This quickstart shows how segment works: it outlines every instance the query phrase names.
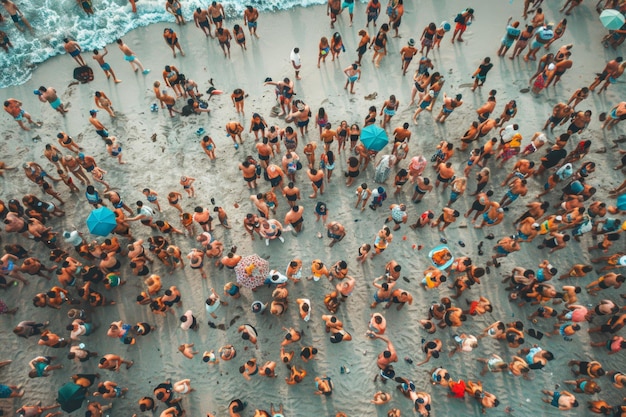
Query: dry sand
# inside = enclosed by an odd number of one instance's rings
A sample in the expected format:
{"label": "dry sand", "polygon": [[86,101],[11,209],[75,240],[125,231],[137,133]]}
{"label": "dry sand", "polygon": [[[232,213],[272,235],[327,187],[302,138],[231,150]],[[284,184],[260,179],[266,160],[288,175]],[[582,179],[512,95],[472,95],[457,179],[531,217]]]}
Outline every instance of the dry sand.
{"label": "dry sand", "polygon": [[[430,114],[422,114],[419,127],[412,126],[411,156],[422,154],[429,158],[440,139],[457,139],[467,128],[492,87],[498,90],[496,115],[510,98],[517,100],[524,144],[542,125],[556,102],[566,100],[575,89],[588,84],[615,53],[600,46],[599,39],[605,34],[589,1],[572,14],[565,37],[552,48],[572,42],[574,66],[556,88],[548,88],[538,98],[520,92],[535,69],[535,64],[496,58],[507,16],[520,18],[522,1],[483,0],[475,4],[444,0],[407,5],[400,39],[390,39],[388,55],[378,70],[370,63],[371,51],[364,57],[363,74],[353,97],[343,91],[343,69],[354,60],[359,29],[364,25],[364,4],[357,4],[354,27],[348,27],[345,11],[336,28],[343,36],[347,52],[318,70],[316,66],[318,38],[332,35],[322,6],[260,15],[258,40],[248,38],[248,51],[243,53],[233,42],[231,61],[224,59],[215,39],[207,39],[192,24],[177,30],[187,57],[173,59],[161,36],[165,23],[135,30],[123,38],[152,73],[147,76],[133,74],[114,44],[107,59],[124,83],[113,85],[95,66],[96,81],[69,87],[73,63],[67,55],[53,58],[38,69],[30,83],[3,90],[2,96],[23,99],[25,109],[45,126],[24,133],[5,115],[2,120],[5,139],[0,145],[4,161],[15,167],[32,160],[52,169],[42,155],[45,143],[56,144],[55,135],[60,129],[69,133],[109,172],[106,178],[130,205],[142,198],[141,190],[148,186],[160,193],[164,218],[177,225],[177,212],[165,202],[168,191],[180,191],[180,175],[196,177],[197,199],[184,199],[184,207],[209,206],[211,197],[228,212],[233,229],[216,228],[215,236],[229,247],[236,244],[241,255],[257,253],[269,259],[271,267],[282,270],[294,256],[302,259],[307,273],[311,260],[318,257],[329,265],[343,258],[359,282],[353,294],[337,314],[354,338],[353,342],[330,345],[320,317],[326,311],[321,300],[335,283],[305,281],[289,285],[292,302],[285,317],[254,316],[248,307],[254,299],[269,301],[271,289],[243,290],[243,297],[218,312],[227,330],[209,329],[203,303],[211,287],[220,288],[234,277],[232,272],[208,266],[208,282],[189,268],[171,275],[157,263],[152,271],[162,275],[165,285],[178,285],[183,295],[184,308],[176,308],[177,316],[190,308],[203,322],[198,333],[180,330],[176,316],[158,317],[133,301],[144,285],[123,262],[122,274],[129,284],[106,293],[119,304],[94,310],[89,316],[100,326],[96,334],[82,339],[88,349],[119,354],[136,362],[130,371],[102,372],[102,380],[108,379],[130,389],[126,399],[115,399],[111,416],[129,416],[138,411],[136,401],[165,379],[190,378],[196,391],[182,401],[189,416],[198,417],[210,411],[224,417],[229,400],[240,397],[250,405],[242,415],[251,416],[254,408],[269,409],[269,403],[284,403],[286,416],[330,416],[341,410],[350,416],[385,415],[391,405],[411,415],[411,403],[395,391],[395,384],[374,383],[376,355],[384,349],[383,343],[365,338],[375,277],[382,275],[386,261],[397,259],[410,283],[400,280],[397,285],[414,293],[415,303],[401,311],[386,310],[388,333],[398,352],[397,374],[413,379],[419,389],[433,394],[433,416],[481,414],[476,402],[446,399],[444,389],[431,386],[426,370],[444,365],[454,378],[477,379],[481,368],[475,359],[497,353],[507,360],[515,353],[503,344],[485,338],[473,353],[441,358],[418,368],[401,360],[406,356],[421,361],[420,340],[427,334],[415,323],[425,316],[431,303],[452,292],[446,288],[427,292],[417,286],[428,263],[427,252],[441,239],[435,229],[413,231],[404,225],[385,254],[360,266],[354,260],[358,246],[373,239],[388,213],[386,209],[362,212],[353,209],[354,189],[343,185],[344,156],[338,159],[335,174],[322,199],[329,207],[329,219],[344,223],[349,235],[331,250],[327,240],[314,237],[323,227],[313,219],[314,201],[307,198],[310,186],[304,172],[297,174],[305,211],[305,232],[297,238],[286,232],[285,243],[250,241],[241,224],[246,213],[254,211],[236,164],[248,154],[255,154],[253,136],[246,134],[244,145],[236,152],[224,132],[225,122],[238,119],[228,96],[237,86],[246,90],[246,117],[240,119],[247,129],[252,112],[260,112],[270,123],[285,127],[285,120],[269,117],[275,103],[273,88],[263,86],[264,77],[293,77],[288,55],[293,46],[301,47],[303,80],[296,82],[297,97],[306,101],[314,113],[323,105],[335,126],[342,120],[361,123],[369,105],[380,106],[391,93],[398,97],[401,109],[391,123],[393,129],[410,118],[414,109],[407,109],[411,88],[411,76],[401,77],[399,50],[411,36],[417,39],[427,22],[449,20],[464,7],[474,6],[477,19],[465,34],[463,44],[450,45],[451,32],[432,55],[436,69],[447,76],[444,90],[449,94],[462,93],[465,104],[443,125],[435,124]],[[15,410],[22,404],[53,404],[57,388],[74,373],[96,371],[97,359],[80,365],[64,358],[64,351],[38,347],[36,338],[19,339],[10,330],[21,319],[52,320],[51,329],[64,336],[68,310],[35,309],[29,299],[52,285],[41,278],[31,278],[31,286],[11,288],[3,296],[10,307],[19,306],[18,314],[1,318],[2,359],[13,359],[13,364],[1,370],[3,383],[25,384],[24,399],[7,402]],[[570,343],[557,336],[541,343],[557,356],[543,371],[532,372],[533,383],[505,374],[490,374],[482,378],[486,390],[498,396],[501,406],[487,413],[501,415],[510,406],[514,415],[557,415],[559,411],[540,402],[540,389],[552,389],[572,377],[566,363],[571,359],[597,358],[607,370],[619,369],[624,354],[607,356],[603,349],[589,347],[590,338],[583,329]],[[227,94],[210,100],[211,115],[171,118],[163,111],[151,114],[152,86],[165,64],[174,64],[205,91],[210,77]],[[280,364],[275,381],[256,376],[246,383],[237,369],[247,358],[278,361],[282,326],[304,329],[303,343],[319,348],[318,360],[303,365],[310,375],[299,386],[287,386],[283,379],[289,372]],[[493,321],[523,319],[532,309],[509,304],[499,279],[515,265],[534,269],[545,254],[527,243],[458,302],[484,295],[494,302],[493,314],[470,319],[460,331],[476,334]],[[514,203],[501,226],[483,231],[452,225],[445,234],[455,255],[468,255],[483,267],[493,243],[483,238],[492,231],[497,238],[514,233],[511,223],[540,189],[543,181],[530,180],[530,195]],[[126,165],[120,166],[107,153],[87,120],[94,90],[106,91],[120,117],[113,121],[102,111],[98,117],[123,144]],[[625,88],[618,82],[604,95],[594,94],[579,107],[594,111],[592,126],[580,137],[594,139],[593,151],[609,144],[623,129],[603,133],[596,116],[619,102]],[[132,324],[141,321],[158,324],[158,330],[129,347],[104,336],[110,322],[120,319]],[[588,155],[600,166],[590,180],[598,189],[597,199],[607,201],[607,191],[621,183],[624,174],[612,170],[618,159],[613,153]],[[179,343],[192,342],[201,353],[232,342],[238,350],[237,359],[208,368],[199,357],[189,361],[176,351]],[[58,231],[75,226],[87,233],[84,222],[90,209],[81,195],[70,196],[61,184],[67,217],[49,222]],[[575,261],[585,262],[599,254],[586,251],[592,239],[585,235],[581,244],[573,243],[548,259],[563,273]],[[27,361],[40,354],[60,356],[65,368],[46,379],[28,380]],[[406,186],[403,193],[385,203],[408,202],[410,223],[426,208],[439,212],[449,192],[432,192],[420,206],[410,203],[411,190]],[[19,169],[0,179],[2,201],[30,192],[41,194]],[[52,85],[72,107],[64,119],[31,94],[39,85]],[[483,57],[490,56],[495,64],[484,88],[473,95],[465,85]],[[200,149],[195,131],[203,126],[217,144],[217,162],[210,162]],[[314,395],[313,377],[324,373],[334,378],[335,392],[329,399]],[[260,333],[258,350],[248,348],[236,332],[238,324],[252,323]],[[19,242],[45,260],[45,247],[15,235],[3,233],[2,243]],[[306,295],[314,304],[310,323],[299,320],[295,298]],[[616,406],[623,396],[603,377],[601,398]],[[393,393],[393,403],[377,409],[368,400],[380,389]],[[545,2],[547,19],[558,21],[560,2]],[[435,334],[451,349],[454,331],[446,329]],[[494,170],[493,186],[496,200],[505,192],[496,186],[505,174]],[[185,254],[196,243],[190,238],[174,238]],[[569,415],[588,415],[584,407],[590,397],[579,394],[580,409]],[[373,163],[357,181],[373,184]],[[473,203],[468,195],[454,205],[462,213]],[[132,225],[135,236],[147,238],[148,230],[138,223]],[[467,157],[458,151],[452,162],[460,171]],[[282,220],[288,204],[279,196],[278,220]],[[318,140],[312,119],[310,132],[301,142]],[[484,239],[487,255],[478,257],[476,245]],[[581,303],[596,303],[600,298],[582,294]],[[377,91],[378,99],[366,102],[363,96]],[[597,277],[594,272],[576,284],[583,285]],[[553,324],[546,321],[536,326],[546,332]],[[601,296],[619,300],[619,296],[606,291]],[[350,374],[340,374],[341,365],[351,368]],[[412,244],[424,245],[423,251],[412,250]],[[258,192],[269,189],[260,179]],[[473,173],[467,190],[475,188]],[[431,167],[425,175],[435,178]]]}

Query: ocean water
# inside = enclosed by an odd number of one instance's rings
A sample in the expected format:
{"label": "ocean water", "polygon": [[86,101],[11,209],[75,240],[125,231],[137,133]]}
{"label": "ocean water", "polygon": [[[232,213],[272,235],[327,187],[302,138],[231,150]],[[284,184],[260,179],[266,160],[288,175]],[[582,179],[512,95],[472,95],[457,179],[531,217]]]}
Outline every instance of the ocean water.
{"label": "ocean water", "polygon": [[[137,14],[132,13],[130,5],[127,0],[93,0],[94,15],[88,16],[74,0],[14,0],[35,30],[35,35],[19,32],[3,8],[0,10],[6,21],[0,25],[0,30],[5,31],[14,46],[8,54],[0,50],[0,88],[24,83],[30,78],[37,65],[49,58],[64,52],[62,38],[69,37],[75,39],[83,49],[89,51],[112,42],[133,29],[158,22],[174,21],[173,16],[164,10],[165,0],[137,0]],[[262,12],[274,11],[325,3],[325,0],[225,0],[221,2],[228,16],[241,15],[246,5],[252,5]],[[196,7],[206,8],[210,2],[206,0],[182,0],[183,12],[186,19],[190,19]]]}

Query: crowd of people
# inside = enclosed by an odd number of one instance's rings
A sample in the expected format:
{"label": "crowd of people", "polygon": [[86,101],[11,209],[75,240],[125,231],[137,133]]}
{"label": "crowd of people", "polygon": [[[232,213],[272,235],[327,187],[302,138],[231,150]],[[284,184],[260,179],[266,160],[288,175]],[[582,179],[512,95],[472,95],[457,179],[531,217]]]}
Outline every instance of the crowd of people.
{"label": "crowd of people", "polygon": [[[245,357],[239,370],[243,378],[277,377],[278,361],[287,367],[285,383],[292,386],[313,379],[316,394],[331,397],[335,388],[332,377],[321,373],[312,377],[307,365],[323,347],[313,346],[301,327],[314,315],[322,319],[331,344],[351,343],[351,332],[365,332],[373,346],[386,345],[371,367],[376,367],[374,405],[391,406],[392,393],[384,391],[390,379],[416,412],[428,417],[442,397],[473,398],[482,411],[499,406],[500,401],[481,380],[451,375],[442,365],[429,371],[429,382],[439,388],[425,389],[416,375],[397,375],[393,365],[400,361],[383,313],[393,305],[399,310],[419,297],[416,292],[444,291],[417,322],[424,335],[416,352],[404,352],[406,364],[413,364],[412,354],[422,356],[417,368],[447,353],[477,361],[482,374],[504,372],[526,379],[556,358],[550,349],[560,343],[581,343],[579,332],[586,330],[593,336],[594,358],[569,361],[574,379],[561,382],[572,390],[536,388],[545,402],[563,411],[584,405],[593,413],[626,417],[626,405],[618,399],[584,401],[585,395],[601,393],[600,381],[622,388],[626,378],[619,370],[602,368],[603,355],[619,353],[626,345],[619,333],[626,323],[617,291],[626,280],[625,219],[618,217],[626,211],[626,182],[604,194],[596,170],[624,170],[626,159],[622,136],[608,144],[587,134],[593,112],[584,106],[590,95],[605,93],[623,73],[626,63],[618,55],[571,94],[558,90],[560,101],[531,138],[522,137],[520,126],[526,122],[513,99],[497,110],[498,91],[492,89],[462,137],[445,139],[423,156],[409,151],[411,139],[420,134],[396,114],[401,105],[395,95],[368,109],[362,124],[333,120],[326,110],[298,95],[291,75],[264,83],[275,88],[276,102],[270,123],[257,111],[244,126],[245,91],[236,87],[231,94],[235,118],[223,125],[236,150],[245,145],[257,155],[240,155],[241,187],[250,191],[250,211],[236,221],[212,198],[210,207],[199,202],[191,175],[181,175],[179,189],[167,191],[167,206],[148,184],[134,205],[123,198],[131,191],[106,180],[107,170],[65,131],[45,143],[46,167],[34,161],[1,161],[0,174],[8,181],[22,173],[34,184],[23,196],[4,194],[0,206],[6,243],[0,262],[0,286],[10,294],[14,285],[28,287],[30,276],[50,280],[50,290],[32,293],[33,306],[67,311],[67,323],[15,320],[15,336],[40,339],[36,344],[65,352],[61,357],[40,355],[29,361],[29,378],[45,377],[64,367],[62,361],[96,362],[92,373],[75,374],[72,381],[104,399],[124,398],[128,390],[97,370],[119,371],[143,364],[115,353],[88,351],[81,340],[100,332],[131,347],[161,331],[161,324],[125,319],[96,325],[91,318],[93,309],[134,301],[156,315],[155,321],[187,331],[205,331],[197,312],[183,305],[184,294],[175,285],[165,284],[161,276],[179,273],[206,280],[210,289],[205,304],[209,327],[216,329],[225,309],[243,305],[244,282],[233,276],[254,277],[259,264],[243,265],[237,242],[218,238],[217,228],[238,228],[276,251],[290,251],[283,238],[289,231],[297,240],[315,237],[303,231],[308,218],[324,225],[329,247],[341,245],[350,228],[336,221],[325,200],[328,191],[356,193],[354,209],[369,216],[379,209],[389,213],[384,225],[370,224],[373,238],[355,248],[354,257],[326,264],[317,253],[310,261],[295,253],[285,272],[276,264],[254,288],[272,285],[271,298],[255,292],[247,313],[283,317],[303,278],[334,282],[322,299],[296,298],[300,322],[285,328],[281,343],[263,342],[252,323],[238,325],[243,353],[251,346],[276,355],[276,361]],[[555,26],[543,13],[540,0],[525,0],[521,22],[509,17],[501,45],[490,45],[501,59],[513,48],[510,59],[537,60],[538,68],[529,78],[529,89],[538,96],[547,86],[566,83],[577,45],[567,44],[566,17]],[[443,68],[427,56],[452,31],[449,41],[459,47],[476,11],[469,7],[459,12],[453,23],[427,24],[419,39],[421,50],[412,37],[400,51],[402,72],[406,74],[415,55],[421,54],[413,80],[412,95],[413,123],[435,109],[434,124],[455,121],[454,110],[464,105],[462,93],[444,92]],[[367,27],[360,31],[358,57],[343,71],[350,94],[362,77],[361,58],[371,50],[376,68],[387,55],[389,31],[398,37],[404,11],[403,0],[390,0],[383,14],[379,0],[370,0],[363,12],[378,31],[370,38]],[[209,99],[224,92],[211,85],[206,94],[169,63],[154,85],[155,99],[173,117],[194,117],[209,112]],[[65,198],[84,201],[96,208],[109,207],[115,215],[116,226],[100,240],[88,239],[86,230],[61,226]],[[192,376],[173,383],[169,378],[139,400],[137,410],[159,412],[161,417],[188,416],[183,399],[194,392]],[[394,261],[394,232],[439,233],[442,246],[430,252],[431,265],[422,271],[409,271],[404,259]],[[192,16],[195,24],[207,37],[216,37],[225,57],[229,58],[231,38],[247,51],[244,29],[236,24],[231,35],[223,5],[214,1],[206,10],[198,8]],[[98,117],[101,108],[113,119],[118,113],[104,91],[97,91],[89,120],[113,161],[123,165],[121,143]],[[359,328],[352,321],[346,330],[340,314],[357,286],[366,287],[372,281],[371,320]],[[209,366],[237,358],[235,342],[203,353],[192,343],[182,343],[177,350],[187,359],[197,361],[196,354]],[[500,268],[505,257],[517,265],[503,276],[509,300],[490,300],[480,293],[481,280],[493,280],[492,269]],[[467,251],[471,256],[453,256],[451,225],[473,224],[482,240]],[[328,0],[330,26],[353,24],[355,1]],[[360,139],[365,127],[379,124],[393,140],[389,151],[374,149]],[[7,98],[3,107],[24,131],[39,127],[17,98]],[[346,52],[338,31],[330,39],[320,39],[318,67]],[[498,60],[485,56],[472,75],[471,94],[489,86],[487,76]],[[35,93],[63,117],[73,117],[53,87],[41,86]],[[618,102],[601,115],[601,129],[609,131],[626,117],[626,102]],[[499,340],[511,350],[483,358],[469,352],[479,351],[484,337]],[[211,161],[219,162],[214,134],[198,130],[199,146]],[[280,405],[253,404],[255,417],[298,415]],[[24,405],[15,412],[26,417],[60,415],[55,406]],[[593,258],[559,259],[560,271],[551,263],[552,254],[572,245]],[[373,278],[361,276],[361,265],[384,253],[389,259]],[[9,381],[0,386],[0,398],[23,397],[29,385]],[[511,322],[497,315],[499,303],[516,303],[525,316]],[[135,71],[150,72],[120,38],[117,46]],[[259,11],[248,5],[243,18],[251,37],[257,38]],[[91,56],[115,85],[121,82],[105,59],[107,48]],[[162,34],[174,57],[186,55],[173,28]],[[13,2],[1,0],[18,28],[32,28]],[[187,23],[179,0],[167,0],[166,9],[180,26]],[[240,416],[247,405],[243,389],[228,405],[229,416]],[[79,43],[65,38],[65,51],[80,65],[85,65]],[[466,323],[488,314],[492,323],[479,334],[471,334]],[[114,405],[90,400],[85,416],[101,416]],[[301,79],[299,49],[294,47],[290,57],[296,82]],[[626,1],[599,1],[597,8],[626,11]],[[594,158],[590,151],[619,154],[620,163],[611,168],[605,157]],[[231,280],[218,292],[214,275],[220,270],[229,271]],[[604,41],[607,47],[619,47],[624,31],[614,31]],[[580,1],[568,0],[561,10],[567,15],[579,12]],[[0,313],[21,317],[21,311],[0,300]],[[534,242],[543,255],[538,260],[522,256]],[[578,301],[583,291],[602,299],[589,306]],[[510,207],[524,203],[528,209],[516,219],[510,218]],[[138,295],[125,285],[131,278],[144,284]],[[434,193],[445,195],[446,205],[436,208]],[[345,173],[332,175],[341,158],[345,161]],[[462,200],[472,205],[465,214],[455,208]],[[125,300],[111,299],[109,290],[116,288]],[[388,409],[387,417],[401,416],[398,406]],[[303,199],[299,189],[311,186],[312,193]],[[403,275],[420,275],[417,286]],[[386,207],[387,188],[396,202]],[[453,337],[435,335],[447,327]],[[511,235],[504,225],[512,224],[516,232]],[[6,359],[0,366],[17,366]]]}

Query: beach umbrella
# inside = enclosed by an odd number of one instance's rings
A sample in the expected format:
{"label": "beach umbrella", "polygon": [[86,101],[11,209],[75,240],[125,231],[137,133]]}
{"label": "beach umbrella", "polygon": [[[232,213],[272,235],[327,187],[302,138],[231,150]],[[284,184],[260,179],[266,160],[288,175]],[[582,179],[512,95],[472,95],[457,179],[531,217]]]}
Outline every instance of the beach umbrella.
{"label": "beach umbrella", "polygon": [[72,382],[69,382],[59,388],[58,393],[57,401],[65,412],[70,413],[82,407],[83,402],[87,391],[86,388]]}
{"label": "beach umbrella", "polygon": [[600,15],[600,20],[605,28],[612,30],[616,30],[621,28],[625,24],[625,19],[624,15],[617,10],[611,9],[605,9]]}
{"label": "beach umbrella", "polygon": [[242,258],[235,268],[237,282],[246,287],[252,289],[263,285],[269,272],[269,262],[256,254],[248,256]]}
{"label": "beach umbrella", "polygon": [[101,236],[107,236],[116,226],[115,213],[108,208],[104,207],[100,207],[92,211],[88,217],[86,221],[90,233]]}
{"label": "beach umbrella", "polygon": [[360,139],[366,149],[377,152],[383,149],[389,142],[386,131],[382,128],[373,124],[362,128],[361,135]]}

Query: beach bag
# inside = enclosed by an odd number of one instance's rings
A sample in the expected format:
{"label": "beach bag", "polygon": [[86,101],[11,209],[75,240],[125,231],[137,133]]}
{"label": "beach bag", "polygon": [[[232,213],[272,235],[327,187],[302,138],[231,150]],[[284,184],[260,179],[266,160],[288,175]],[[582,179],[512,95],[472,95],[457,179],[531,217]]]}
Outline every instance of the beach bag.
{"label": "beach bag", "polygon": [[94,74],[92,69],[88,66],[82,66],[74,69],[73,74],[73,78],[78,81],[82,83],[86,83],[94,80]]}
{"label": "beach bag", "polygon": [[431,157],[431,162],[436,162],[434,161],[441,162],[445,157],[445,155],[441,149],[438,149],[435,154]]}

